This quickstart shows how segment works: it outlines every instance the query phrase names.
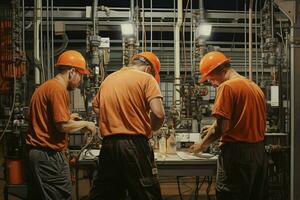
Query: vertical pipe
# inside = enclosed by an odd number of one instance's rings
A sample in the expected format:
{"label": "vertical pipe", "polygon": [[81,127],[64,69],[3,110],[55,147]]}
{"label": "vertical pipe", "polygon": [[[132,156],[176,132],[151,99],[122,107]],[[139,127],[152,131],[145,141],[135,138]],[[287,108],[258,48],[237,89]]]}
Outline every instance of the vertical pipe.
{"label": "vertical pipe", "polygon": [[192,14],[193,8],[193,3],[192,3],[193,1],[191,0],[190,3],[190,59],[191,75],[194,80],[193,71],[194,73],[193,69],[194,65],[193,67],[193,44],[192,46],[193,42],[193,12]]}
{"label": "vertical pipe", "polygon": [[258,85],[258,45],[257,38],[258,40],[257,33],[258,35],[257,26],[257,8],[258,0],[256,0],[255,3],[255,52],[256,56],[255,54],[256,57],[255,62],[256,60],[255,71],[256,69],[255,74],[256,82]]}
{"label": "vertical pipe", "polygon": [[47,55],[47,79],[50,79],[51,78],[51,74],[50,57],[50,44],[49,27],[50,24],[49,19],[49,0],[46,0],[46,28],[47,33],[46,34],[46,39]]}
{"label": "vertical pipe", "polygon": [[44,42],[43,25],[43,1],[41,1],[41,15],[40,20],[41,18],[40,33],[40,50],[41,66],[40,64],[42,73],[41,79],[42,77],[41,81],[44,82],[46,77],[45,75],[44,60]]}
{"label": "vertical pipe", "polygon": [[130,21],[133,22],[134,20],[134,0],[130,0]]}
{"label": "vertical pipe", "polygon": [[177,22],[175,28],[175,66],[174,73],[175,77],[175,81],[174,86],[175,84],[175,91],[174,89],[175,95],[175,104],[177,109],[180,110],[180,92],[179,94],[180,88],[180,28],[182,24],[182,0],[178,0],[177,11]]}
{"label": "vertical pipe", "polygon": [[25,52],[25,3],[24,1],[26,0],[22,0],[22,50],[24,54]]}
{"label": "vertical pipe", "polygon": [[271,11],[271,30],[272,38],[274,38],[274,12],[273,5],[273,1],[272,0],[270,1]]}
{"label": "vertical pipe", "polygon": [[248,65],[249,69],[249,79],[252,80],[252,4],[253,0],[250,0],[249,3],[249,18],[248,16],[249,20],[249,67]]}
{"label": "vertical pipe", "polygon": [[244,35],[244,74],[246,78],[247,74],[247,63],[246,65],[247,61],[247,33],[246,28],[247,24],[246,21],[247,23],[246,10],[246,0],[244,3],[244,32],[245,30]]}
{"label": "vertical pipe", "polygon": [[153,35],[152,30],[153,32],[152,27],[152,0],[150,0],[150,50],[152,53],[152,41],[153,37],[152,39]]}
{"label": "vertical pipe", "polygon": [[142,0],[142,50],[145,51],[145,20],[144,22],[145,18],[145,11],[144,4],[144,0]]}
{"label": "vertical pipe", "polygon": [[99,24],[96,24],[98,16],[97,12],[98,10],[98,0],[94,0],[93,7],[93,34],[95,37],[98,33],[97,29],[98,25]]}
{"label": "vertical pipe", "polygon": [[34,42],[34,61],[36,66],[35,67],[35,84],[40,84],[41,82],[41,76],[39,67],[37,65],[39,64],[40,60],[40,37],[39,32],[40,32],[41,14],[41,10],[42,4],[41,0],[35,0],[34,3]]}
{"label": "vertical pipe", "polygon": [[[290,183],[291,187],[290,189],[291,195],[290,195],[292,200],[294,199],[295,191],[294,181],[295,171],[295,164],[294,160],[295,154],[294,149],[295,151],[295,140],[294,142],[295,134],[295,90],[295,82],[294,84],[295,79],[294,75],[295,71],[295,67],[294,62],[295,62],[294,58],[295,54],[294,55],[295,48],[294,44],[295,43],[291,42],[290,50],[291,56],[290,65],[291,63],[291,73],[290,71],[291,79],[290,77],[291,82],[291,86],[290,90],[291,94],[291,135],[291,156],[290,163],[291,167],[290,172],[291,181]],[[294,29],[292,25],[290,30],[291,32],[291,38],[293,42],[294,39]]]}
{"label": "vertical pipe", "polygon": [[55,0],[51,0],[51,72],[53,77],[54,75],[54,29],[53,12],[54,14],[53,9],[53,1]]}
{"label": "vertical pipe", "polygon": [[[261,37],[261,38],[260,42],[261,56],[261,63],[260,61],[261,67],[261,81],[262,83],[264,79],[263,75],[264,77],[264,73],[263,58],[263,47],[264,49],[263,41],[263,37]],[[260,2],[260,9],[261,7],[260,14],[260,34],[261,36],[263,35],[263,28],[262,23],[263,19],[262,14],[264,9],[261,6],[261,0]]]}

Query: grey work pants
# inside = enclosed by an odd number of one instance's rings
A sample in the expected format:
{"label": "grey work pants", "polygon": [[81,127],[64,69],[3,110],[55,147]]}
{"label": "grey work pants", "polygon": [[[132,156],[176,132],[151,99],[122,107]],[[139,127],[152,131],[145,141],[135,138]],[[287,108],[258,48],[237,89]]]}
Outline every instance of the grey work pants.
{"label": "grey work pants", "polygon": [[71,182],[69,165],[67,161],[63,152],[59,152],[52,150],[48,149],[36,148],[28,148],[26,151],[25,159],[28,184],[28,200],[67,200],[72,199],[72,186]]}

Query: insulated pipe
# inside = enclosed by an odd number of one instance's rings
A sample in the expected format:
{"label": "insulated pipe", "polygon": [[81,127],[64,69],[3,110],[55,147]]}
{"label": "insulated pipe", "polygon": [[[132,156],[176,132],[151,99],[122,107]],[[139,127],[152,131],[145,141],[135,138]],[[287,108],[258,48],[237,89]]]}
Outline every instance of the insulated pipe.
{"label": "insulated pipe", "polygon": [[175,28],[175,45],[174,49],[175,53],[175,70],[174,68],[175,81],[174,85],[175,87],[174,92],[175,100],[175,104],[177,109],[180,110],[180,28],[182,25],[182,0],[178,0],[177,11],[177,22]]}
{"label": "insulated pipe", "polygon": [[250,0],[249,3],[249,79],[252,80],[252,4],[253,0]]}
{"label": "insulated pipe", "polygon": [[39,84],[41,83],[40,76],[40,70],[38,66],[37,65],[39,64],[40,60],[40,46],[39,48],[40,39],[39,34],[40,30],[41,16],[41,12],[42,0],[35,0],[34,3],[34,41],[34,53],[35,71],[35,84]]}

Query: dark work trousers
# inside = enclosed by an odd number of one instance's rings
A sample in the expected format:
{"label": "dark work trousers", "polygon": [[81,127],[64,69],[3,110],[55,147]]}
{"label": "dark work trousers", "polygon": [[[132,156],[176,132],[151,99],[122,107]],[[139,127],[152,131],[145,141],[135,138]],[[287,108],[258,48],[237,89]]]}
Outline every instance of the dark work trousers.
{"label": "dark work trousers", "polygon": [[67,200],[72,199],[72,184],[71,182],[69,165],[63,152],[60,152],[49,149],[27,147],[25,158],[26,160],[26,170],[28,185],[28,200]]}
{"label": "dark work trousers", "polygon": [[238,142],[236,143],[228,143],[224,144],[221,148],[221,153],[218,158],[217,177],[217,185],[216,192],[217,200],[268,200],[267,173],[267,156],[263,142],[255,143],[242,143]]}
{"label": "dark work trousers", "polygon": [[154,158],[154,153],[146,137],[142,135],[119,135],[105,137],[103,141],[99,157],[99,163],[98,176],[88,198],[90,200],[122,200],[126,198],[127,191],[132,200],[162,200],[160,187],[157,176],[157,167]]}

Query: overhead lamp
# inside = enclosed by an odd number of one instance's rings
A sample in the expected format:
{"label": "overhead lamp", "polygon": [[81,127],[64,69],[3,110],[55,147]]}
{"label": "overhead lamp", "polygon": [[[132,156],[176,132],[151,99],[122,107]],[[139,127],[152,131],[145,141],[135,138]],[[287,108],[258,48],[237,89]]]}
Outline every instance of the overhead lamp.
{"label": "overhead lamp", "polygon": [[197,39],[200,38],[206,38],[210,36],[211,35],[212,25],[210,24],[205,23],[201,23],[197,26],[196,31],[196,35],[195,35]]}
{"label": "overhead lamp", "polygon": [[121,24],[121,26],[122,36],[126,37],[135,36],[135,26],[131,23],[123,23],[125,24]]}

